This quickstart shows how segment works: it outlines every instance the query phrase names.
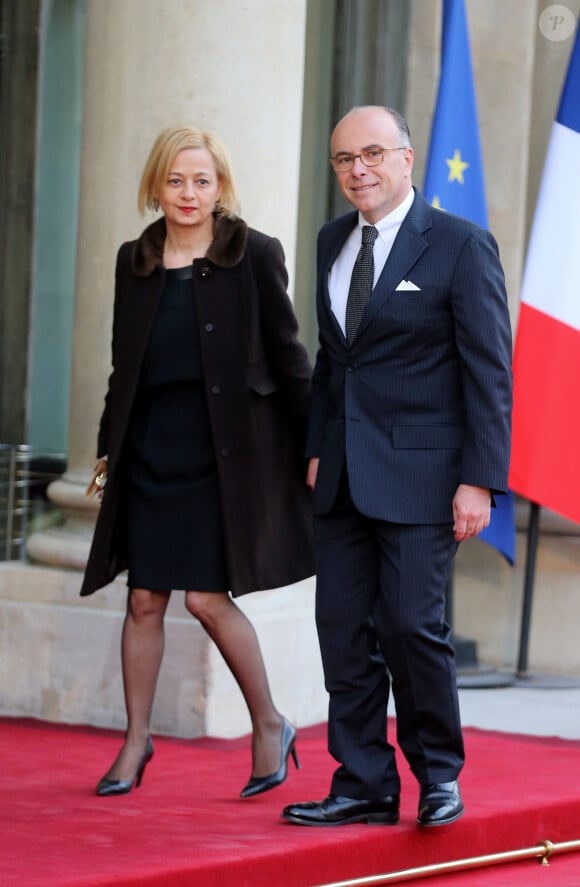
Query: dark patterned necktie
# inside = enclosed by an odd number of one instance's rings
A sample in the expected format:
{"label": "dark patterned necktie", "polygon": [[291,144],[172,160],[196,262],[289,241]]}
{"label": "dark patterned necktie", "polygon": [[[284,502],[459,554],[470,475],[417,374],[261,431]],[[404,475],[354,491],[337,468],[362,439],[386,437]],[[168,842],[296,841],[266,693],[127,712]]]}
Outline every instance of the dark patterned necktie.
{"label": "dark patterned necktie", "polygon": [[362,226],[362,244],[353,268],[346,308],[345,327],[348,344],[351,345],[355,337],[363,315],[365,307],[370,297],[373,285],[374,271],[373,246],[378,234],[377,229],[373,226]]}

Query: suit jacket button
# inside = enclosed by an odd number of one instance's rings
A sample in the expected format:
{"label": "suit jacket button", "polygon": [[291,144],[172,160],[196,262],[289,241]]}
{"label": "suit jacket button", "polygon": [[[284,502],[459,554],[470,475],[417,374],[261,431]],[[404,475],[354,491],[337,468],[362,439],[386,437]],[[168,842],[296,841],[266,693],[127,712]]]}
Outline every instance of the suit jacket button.
{"label": "suit jacket button", "polygon": [[209,323],[205,324],[205,331],[209,333],[213,331],[214,329],[214,327],[212,323]]}
{"label": "suit jacket button", "polygon": [[211,276],[211,269],[208,265],[203,265],[200,270],[200,276],[205,279]]}
{"label": "suit jacket button", "polygon": [[222,448],[220,451],[221,455],[225,458],[229,456],[229,452],[228,448]]}
{"label": "suit jacket button", "polygon": [[220,386],[216,385],[215,385],[211,387],[211,393],[215,395],[221,394],[220,393]]}

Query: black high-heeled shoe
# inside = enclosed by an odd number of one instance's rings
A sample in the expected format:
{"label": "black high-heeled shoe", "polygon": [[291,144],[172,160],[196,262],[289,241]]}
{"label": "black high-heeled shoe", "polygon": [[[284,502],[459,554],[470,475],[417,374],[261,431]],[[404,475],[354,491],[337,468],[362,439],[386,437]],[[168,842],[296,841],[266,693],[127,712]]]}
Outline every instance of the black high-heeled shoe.
{"label": "black high-heeled shoe", "polygon": [[245,798],[250,797],[277,787],[287,779],[288,759],[291,753],[296,769],[300,769],[300,764],[295,747],[296,730],[284,717],[283,721],[281,737],[281,762],[278,770],[271,774],[264,777],[251,777],[246,785],[241,792],[240,797]]}
{"label": "black high-heeled shoe", "polygon": [[128,793],[132,790],[134,783],[136,788],[140,786],[146,766],[152,758],[154,753],[154,748],[151,736],[148,736],[145,749],[134,776],[127,780],[116,780],[106,776],[102,777],[97,786],[96,791],[96,795],[103,796],[118,795]]}

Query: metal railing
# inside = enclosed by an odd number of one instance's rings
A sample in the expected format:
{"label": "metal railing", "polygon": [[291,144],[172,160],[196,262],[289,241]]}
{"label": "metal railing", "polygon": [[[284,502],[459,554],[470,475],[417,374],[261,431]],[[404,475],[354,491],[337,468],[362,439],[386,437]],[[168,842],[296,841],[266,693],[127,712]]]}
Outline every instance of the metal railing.
{"label": "metal railing", "polygon": [[26,540],[31,533],[59,522],[61,518],[58,507],[48,499],[46,492],[49,484],[63,474],[66,468],[66,453],[52,450],[44,450],[26,445],[0,444],[0,560],[26,560]]}

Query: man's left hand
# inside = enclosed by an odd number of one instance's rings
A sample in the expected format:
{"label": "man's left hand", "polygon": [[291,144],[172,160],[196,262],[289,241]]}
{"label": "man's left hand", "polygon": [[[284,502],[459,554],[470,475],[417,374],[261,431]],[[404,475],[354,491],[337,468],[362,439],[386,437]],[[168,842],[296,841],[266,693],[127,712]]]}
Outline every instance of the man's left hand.
{"label": "man's left hand", "polygon": [[478,534],[490,524],[491,501],[491,494],[488,488],[460,484],[453,499],[453,508],[455,539],[459,542]]}

